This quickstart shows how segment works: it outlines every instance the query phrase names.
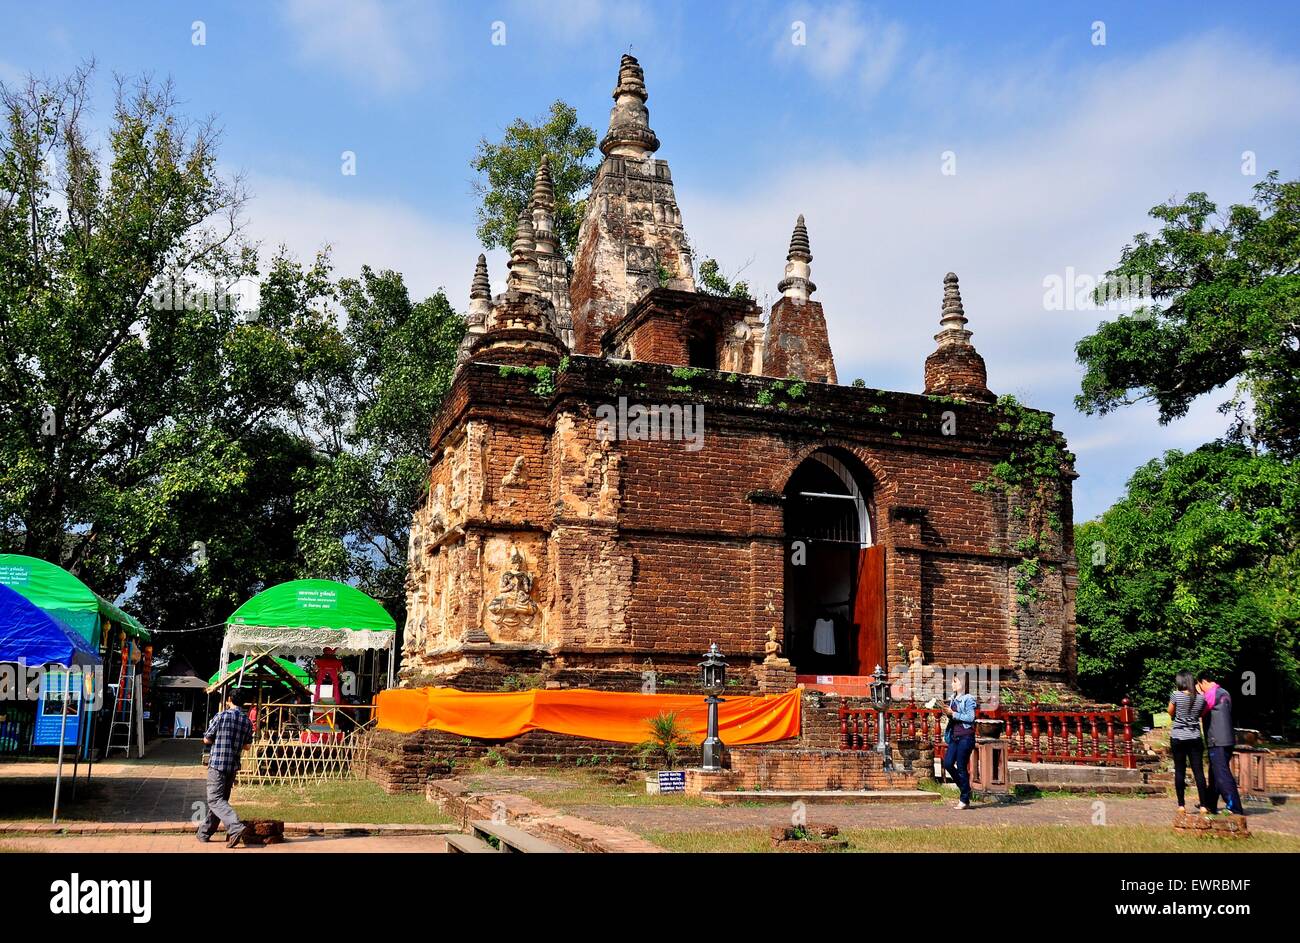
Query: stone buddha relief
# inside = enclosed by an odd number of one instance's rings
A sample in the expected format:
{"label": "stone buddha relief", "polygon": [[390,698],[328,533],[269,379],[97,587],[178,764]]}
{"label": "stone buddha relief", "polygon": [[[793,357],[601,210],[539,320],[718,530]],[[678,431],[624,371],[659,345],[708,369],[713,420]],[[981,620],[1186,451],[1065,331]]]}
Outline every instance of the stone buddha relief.
{"label": "stone buddha relief", "polygon": [[499,594],[488,603],[488,611],[499,640],[530,640],[536,634],[534,625],[539,608],[532,598],[534,578],[527,570],[526,560],[518,547],[512,548],[508,567],[501,575],[499,583]]}

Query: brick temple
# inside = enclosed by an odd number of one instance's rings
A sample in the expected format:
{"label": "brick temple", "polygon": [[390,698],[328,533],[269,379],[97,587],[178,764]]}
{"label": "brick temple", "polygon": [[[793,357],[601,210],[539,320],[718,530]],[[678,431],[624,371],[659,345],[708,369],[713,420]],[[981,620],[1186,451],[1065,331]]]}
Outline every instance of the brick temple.
{"label": "brick temple", "polygon": [[[453,386],[431,429],[434,462],[410,532],[407,622],[401,672],[403,683],[495,690],[525,672],[553,685],[636,689],[650,669],[661,683],[689,683],[702,652],[717,641],[744,690],[780,691],[801,683],[848,690],[878,664],[994,665],[1007,680],[1070,682],[1075,656],[1071,467],[1065,461],[1048,497],[1060,525],[1038,554],[1043,566],[1032,602],[1017,591],[1018,544],[1026,535],[1026,516],[1013,494],[977,487],[1016,448],[969,331],[956,274],[934,285],[938,324],[934,351],[917,369],[924,392],[895,392],[839,383],[822,307],[815,297],[809,228],[798,215],[773,308],[700,292],[670,170],[650,125],[643,71],[634,57],[622,57],[610,122],[572,266],[562,255],[554,229],[554,194],[548,164],[538,167],[529,210],[518,218],[504,291],[494,296],[485,259],[480,255],[469,295],[468,330]],[[931,315],[914,314],[916,331],[934,331]]]}

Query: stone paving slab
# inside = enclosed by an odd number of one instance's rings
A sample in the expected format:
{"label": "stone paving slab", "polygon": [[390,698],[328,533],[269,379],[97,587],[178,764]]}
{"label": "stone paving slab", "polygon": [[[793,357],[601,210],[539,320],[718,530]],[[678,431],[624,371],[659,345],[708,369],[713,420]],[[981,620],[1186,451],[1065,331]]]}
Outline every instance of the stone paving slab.
{"label": "stone paving slab", "polygon": [[[1057,825],[1091,826],[1100,807],[1108,825],[1148,825],[1168,828],[1176,808],[1169,798],[1058,798],[1028,799],[1005,803],[977,802],[970,810],[958,811],[952,808],[956,798],[945,795],[943,803],[886,805],[804,803],[808,821],[833,824],[843,828],[920,828],[940,826],[983,827]],[[584,805],[568,810],[587,820],[622,826],[635,832],[662,831],[724,831],[789,824],[789,806],[608,806]],[[1300,807],[1293,804],[1278,806],[1249,803],[1246,810],[1251,831],[1268,831],[1300,836]]]}

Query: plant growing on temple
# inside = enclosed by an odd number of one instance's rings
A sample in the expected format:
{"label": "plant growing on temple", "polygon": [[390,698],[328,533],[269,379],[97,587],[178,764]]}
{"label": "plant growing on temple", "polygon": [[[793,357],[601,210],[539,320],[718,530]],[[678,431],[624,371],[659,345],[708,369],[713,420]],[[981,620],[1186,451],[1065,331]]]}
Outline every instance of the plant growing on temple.
{"label": "plant growing on temple", "polygon": [[[1251,204],[1231,205],[1222,215],[1202,191],[1150,209],[1150,215],[1164,224],[1158,234],[1137,234],[1107,278],[1151,286],[1152,303],[1125,317],[1106,322],[1076,345],[1077,358],[1087,369],[1075,405],[1084,412],[1102,415],[1133,402],[1150,401],[1158,405],[1161,424],[1185,415],[1194,399],[1236,381],[1236,394],[1219,408],[1231,417],[1228,438],[1259,446],[1291,458],[1300,453],[1300,181],[1280,182],[1275,171],[1255,186]],[[1103,300],[1104,283],[1096,300]]]}
{"label": "plant growing on temple", "polygon": [[679,719],[677,712],[662,712],[646,720],[649,737],[636,746],[636,752],[648,764],[661,761],[668,769],[673,769],[674,765],[683,754],[694,749],[697,745]]}
{"label": "plant growing on temple", "polygon": [[507,127],[500,141],[480,140],[470,167],[480,176],[472,186],[480,199],[478,237],[486,248],[509,248],[513,240],[517,218],[527,207],[532,195],[534,177],[544,154],[548,157],[556,199],[555,229],[562,252],[571,259],[576,249],[578,233],[585,210],[585,198],[595,178],[598,167],[596,156],[597,135],[593,129],[579,122],[576,109],[557,99],[546,116],[533,122],[518,117]]}
{"label": "plant growing on temple", "polygon": [[1062,440],[1052,427],[1050,414],[1024,407],[1013,396],[999,397],[997,404],[1001,417],[996,430],[1013,444],[1007,459],[996,464],[983,481],[971,486],[976,493],[1001,492],[1012,503],[1012,513],[1024,523],[1025,534],[1012,547],[1021,559],[1015,568],[1017,601],[1020,608],[1029,608],[1040,599],[1039,582],[1044,573],[1051,565],[1041,561],[1050,534],[1061,535],[1059,483],[1062,471],[1073,462],[1073,456],[1063,448]]}
{"label": "plant growing on temple", "polygon": [[737,279],[733,276],[729,276],[721,270],[719,263],[714,258],[705,258],[698,267],[698,289],[701,293],[721,297],[754,300],[746,282]]}
{"label": "plant growing on temple", "polygon": [[1242,444],[1215,442],[1186,453],[1173,450],[1139,468],[1130,479],[1125,496],[1098,519],[1079,525],[1075,534],[1079,573],[1077,599],[1079,684],[1089,695],[1114,702],[1128,694],[1140,710],[1156,711],[1167,705],[1172,676],[1178,669],[1206,670],[1232,691],[1237,726],[1264,726],[1281,732],[1300,733],[1300,468],[1272,454],[1255,455]]}

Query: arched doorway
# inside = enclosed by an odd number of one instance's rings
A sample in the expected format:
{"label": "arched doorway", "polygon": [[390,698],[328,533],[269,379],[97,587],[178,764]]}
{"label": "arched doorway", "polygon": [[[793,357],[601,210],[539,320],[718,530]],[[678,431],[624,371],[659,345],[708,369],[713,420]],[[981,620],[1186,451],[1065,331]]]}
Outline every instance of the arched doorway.
{"label": "arched doorway", "polygon": [[869,674],[877,664],[884,666],[884,549],[875,543],[875,515],[870,474],[850,454],[829,449],[815,452],[794,470],[784,490],[786,550],[784,585],[784,650],[799,675],[858,676]]}

